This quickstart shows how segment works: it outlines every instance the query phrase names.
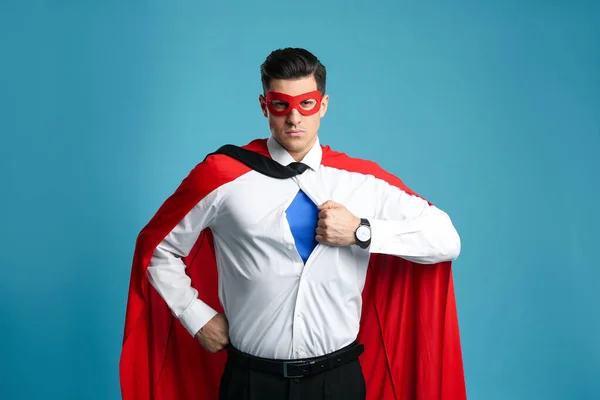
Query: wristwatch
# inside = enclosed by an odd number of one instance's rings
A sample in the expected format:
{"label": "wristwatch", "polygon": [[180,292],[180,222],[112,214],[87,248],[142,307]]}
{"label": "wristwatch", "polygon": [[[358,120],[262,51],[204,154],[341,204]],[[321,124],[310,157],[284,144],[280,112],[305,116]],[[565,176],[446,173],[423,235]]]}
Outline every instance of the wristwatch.
{"label": "wristwatch", "polygon": [[370,245],[371,239],[371,229],[369,221],[365,218],[361,218],[361,222],[355,232],[356,243],[360,248],[365,249]]}

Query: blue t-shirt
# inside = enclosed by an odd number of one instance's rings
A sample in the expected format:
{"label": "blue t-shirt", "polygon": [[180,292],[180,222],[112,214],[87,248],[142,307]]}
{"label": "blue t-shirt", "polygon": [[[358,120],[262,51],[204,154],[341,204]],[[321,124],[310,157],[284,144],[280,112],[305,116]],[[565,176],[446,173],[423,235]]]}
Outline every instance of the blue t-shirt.
{"label": "blue t-shirt", "polygon": [[286,211],[288,222],[296,244],[296,248],[305,264],[317,243],[315,238],[319,211],[317,207],[311,199],[303,192],[300,190]]}

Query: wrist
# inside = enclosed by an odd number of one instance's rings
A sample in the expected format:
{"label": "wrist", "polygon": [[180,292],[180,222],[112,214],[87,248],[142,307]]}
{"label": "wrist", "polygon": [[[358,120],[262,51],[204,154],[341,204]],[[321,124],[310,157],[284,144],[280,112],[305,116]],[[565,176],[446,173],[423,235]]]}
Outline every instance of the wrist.
{"label": "wrist", "polygon": [[355,240],[355,244],[359,246],[360,248],[364,249],[368,248],[371,243],[371,226],[369,220],[365,218],[359,218],[359,222],[354,234]]}
{"label": "wrist", "polygon": [[354,217],[354,219],[352,225],[354,228],[352,232],[351,233],[352,241],[352,245],[354,245],[358,243],[357,237],[356,236],[356,232],[358,228],[359,228],[361,223],[361,219],[358,217]]}
{"label": "wrist", "polygon": [[195,336],[199,333],[201,334],[201,331],[206,325],[218,312],[210,307],[199,299],[195,298],[179,317],[179,320],[190,335]]}

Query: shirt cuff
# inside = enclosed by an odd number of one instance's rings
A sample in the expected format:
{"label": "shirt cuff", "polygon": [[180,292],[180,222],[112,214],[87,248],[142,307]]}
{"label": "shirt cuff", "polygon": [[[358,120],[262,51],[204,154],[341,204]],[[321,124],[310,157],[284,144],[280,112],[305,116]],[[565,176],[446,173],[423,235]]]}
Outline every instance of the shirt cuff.
{"label": "shirt cuff", "polygon": [[392,247],[396,248],[401,247],[400,236],[407,233],[416,232],[410,221],[399,221],[377,220],[369,220],[371,227],[371,242],[368,250],[372,253],[389,253]]}
{"label": "shirt cuff", "polygon": [[219,313],[200,300],[195,298],[192,302],[178,318],[187,331],[193,336],[208,322]]}
{"label": "shirt cuff", "polygon": [[386,227],[384,221],[378,220],[369,220],[370,225],[371,229],[371,239],[370,244],[368,248],[369,252],[374,253],[379,253],[383,250],[383,245],[388,237],[386,234]]}

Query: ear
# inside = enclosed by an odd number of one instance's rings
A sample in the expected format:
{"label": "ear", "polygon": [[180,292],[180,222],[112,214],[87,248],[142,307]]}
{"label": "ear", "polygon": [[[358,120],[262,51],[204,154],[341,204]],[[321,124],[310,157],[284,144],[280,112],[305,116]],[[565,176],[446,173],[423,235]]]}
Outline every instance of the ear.
{"label": "ear", "polygon": [[322,119],[325,115],[327,111],[329,98],[329,95],[326,95],[322,98],[321,103],[321,107],[319,111],[320,116]]}
{"label": "ear", "polygon": [[266,104],[266,99],[263,95],[259,95],[259,101],[262,112],[264,116],[264,117],[268,117],[268,112]]}

